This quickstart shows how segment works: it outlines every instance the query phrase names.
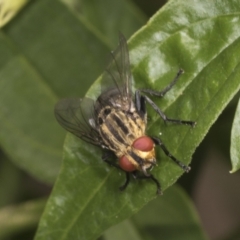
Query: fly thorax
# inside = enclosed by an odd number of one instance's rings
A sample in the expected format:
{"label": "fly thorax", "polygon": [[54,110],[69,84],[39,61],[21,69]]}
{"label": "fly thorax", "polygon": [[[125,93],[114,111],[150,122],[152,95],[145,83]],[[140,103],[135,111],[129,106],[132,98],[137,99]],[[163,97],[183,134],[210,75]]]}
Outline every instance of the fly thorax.
{"label": "fly thorax", "polygon": [[119,155],[118,152],[126,152],[126,149],[131,146],[133,142],[141,136],[143,136],[145,131],[145,122],[141,118],[136,112],[132,113],[121,109],[110,106],[106,106],[100,110],[97,118],[97,122],[99,133],[102,138],[103,142],[108,146],[110,150],[114,151],[117,156]]}

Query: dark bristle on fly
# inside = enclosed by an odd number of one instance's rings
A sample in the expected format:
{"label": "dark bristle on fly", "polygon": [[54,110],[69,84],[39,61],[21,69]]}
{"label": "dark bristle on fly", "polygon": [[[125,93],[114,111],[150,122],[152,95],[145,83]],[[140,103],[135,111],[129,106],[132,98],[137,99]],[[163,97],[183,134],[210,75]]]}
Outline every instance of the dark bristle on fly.
{"label": "dark bristle on fly", "polygon": [[[111,60],[102,76],[101,85],[101,92],[96,101],[86,97],[82,98],[72,98],[60,100],[56,105],[54,110],[55,116],[59,124],[65,129],[86,142],[101,147],[104,151],[102,158],[105,162],[112,166],[117,168],[126,173],[126,182],[119,188],[122,192],[128,185],[132,176],[137,179],[150,179],[156,186],[158,195],[162,194],[161,186],[159,180],[149,171],[156,165],[157,161],[155,154],[155,147],[159,146],[169,159],[170,159],[186,172],[190,171],[190,167],[184,164],[171,154],[161,139],[151,136],[147,136],[146,132],[147,124],[147,118],[146,103],[152,107],[163,121],[177,124],[188,125],[194,127],[197,123],[193,121],[168,118],[150,97],[163,97],[177,82],[183,72],[181,68],[171,82],[161,91],[150,89],[139,89],[132,93],[132,76],[130,66],[128,47],[127,42],[124,36],[120,33],[118,46],[111,54]],[[111,157],[115,155],[115,160]]]}

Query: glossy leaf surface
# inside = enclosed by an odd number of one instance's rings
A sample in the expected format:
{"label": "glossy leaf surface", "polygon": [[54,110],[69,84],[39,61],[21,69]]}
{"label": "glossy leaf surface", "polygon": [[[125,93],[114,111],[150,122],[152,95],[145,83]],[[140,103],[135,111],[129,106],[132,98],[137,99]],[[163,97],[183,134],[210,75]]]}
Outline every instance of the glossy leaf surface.
{"label": "glossy leaf surface", "polygon": [[135,215],[130,219],[126,220],[119,224],[110,228],[103,235],[105,240],[115,239],[118,240],[126,239],[143,240],[153,240],[161,238],[162,239],[181,240],[189,239],[202,240],[207,239],[201,228],[200,222],[198,218],[197,213],[192,202],[182,189],[175,185],[168,189],[161,198],[158,198],[150,202],[145,206]]}
{"label": "glossy leaf surface", "polygon": [[232,168],[231,173],[233,173],[240,169],[240,147],[239,149],[240,143],[240,102],[238,102],[238,104],[234,119],[231,136],[231,147],[230,151],[232,164]]}
{"label": "glossy leaf surface", "polygon": [[[88,88],[105,67],[105,57],[109,51],[110,42],[104,42],[95,29],[93,23],[89,24],[87,17],[79,18],[68,9],[65,5],[58,1],[40,0],[42,1],[31,1],[0,33],[0,120],[1,124],[0,143],[4,152],[19,166],[43,181],[52,183],[58,174],[62,157],[62,145],[66,134],[56,122],[53,112],[54,106],[59,98],[69,96],[83,96]],[[119,30],[134,32],[144,22],[128,13],[128,17],[135,23],[120,27],[116,26],[116,36]],[[97,15],[97,10],[92,2],[92,8]],[[126,5],[123,1],[118,10]]]}
{"label": "glossy leaf surface", "polygon": [[[169,117],[197,121],[197,125],[193,130],[187,126],[164,124],[157,114],[148,108],[150,119],[147,134],[160,137],[172,154],[185,163],[189,163],[194,151],[206,134],[210,127],[240,87],[240,67],[239,63],[240,45],[240,19],[239,15],[240,5],[238,1],[197,1],[169,1],[150,21],[147,25],[136,33],[129,42],[131,64],[136,88],[144,88],[163,89],[175,76],[180,67],[186,72],[164,99],[153,99]],[[155,197],[156,187],[151,181],[132,181],[125,192],[119,192],[118,188],[124,181],[124,174],[118,170],[106,166],[101,160],[101,150],[88,145],[69,134],[66,140],[64,148],[64,162],[53,192],[41,221],[36,239],[44,239],[48,237],[52,239],[95,239],[107,228],[131,216],[148,202]],[[182,173],[182,170],[166,157],[161,150],[157,149],[159,164],[152,172],[160,181],[164,189],[173,184]],[[96,97],[99,93],[99,79],[86,94],[91,97]]]}
{"label": "glossy leaf surface", "polygon": [[29,0],[1,0],[0,3],[0,28],[7,24],[11,19],[15,17],[15,16],[24,6]]}
{"label": "glossy leaf surface", "polygon": [[134,5],[128,0],[121,1],[111,0],[61,0],[68,5],[79,18],[79,19],[85,23],[87,27],[91,29],[94,33],[102,41],[113,48],[114,48],[118,39],[118,33],[119,31],[124,33],[125,37],[130,37],[133,33],[133,28],[135,31],[142,26],[147,20],[143,13]]}

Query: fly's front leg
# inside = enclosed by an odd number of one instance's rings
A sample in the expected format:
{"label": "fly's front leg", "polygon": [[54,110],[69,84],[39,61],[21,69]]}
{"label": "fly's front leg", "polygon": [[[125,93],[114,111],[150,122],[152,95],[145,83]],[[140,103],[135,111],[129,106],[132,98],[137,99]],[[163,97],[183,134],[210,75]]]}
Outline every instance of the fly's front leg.
{"label": "fly's front leg", "polygon": [[[104,152],[102,156],[102,160],[111,166],[112,166],[123,171],[124,171],[118,164],[109,160],[109,158],[113,157],[115,156],[113,152],[109,151],[108,152]],[[119,187],[120,191],[126,190],[125,189],[128,185],[130,181],[130,176],[129,172],[125,172],[126,174],[126,178],[125,183],[121,186]]]}
{"label": "fly's front leg", "polygon": [[122,170],[118,164],[109,160],[109,158],[115,157],[114,153],[110,151],[106,151],[108,152],[103,152],[102,159],[102,160],[111,166],[115,167],[121,170]]}
{"label": "fly's front leg", "polygon": [[138,175],[137,172],[133,172],[132,174],[134,178],[139,179],[150,179],[156,184],[157,188],[157,192],[155,192],[159,195],[162,195],[161,186],[159,182],[152,174],[146,175]]}
{"label": "fly's front leg", "polygon": [[121,191],[125,190],[128,185],[130,181],[130,176],[129,172],[125,172],[126,174],[126,180],[124,184],[123,185],[119,187],[120,191]]}
{"label": "fly's front leg", "polygon": [[189,172],[191,168],[188,166],[187,166],[183,163],[174,157],[168,150],[159,138],[152,137],[152,139],[156,145],[160,146],[166,155],[167,156],[170,158],[179,166],[186,172]]}

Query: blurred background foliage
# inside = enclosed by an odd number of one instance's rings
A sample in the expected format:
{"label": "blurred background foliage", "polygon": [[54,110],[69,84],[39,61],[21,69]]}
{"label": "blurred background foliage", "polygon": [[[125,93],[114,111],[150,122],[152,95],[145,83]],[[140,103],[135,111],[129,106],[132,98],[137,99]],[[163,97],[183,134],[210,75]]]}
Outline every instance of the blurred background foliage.
{"label": "blurred background foliage", "polygon": [[[97,11],[91,10],[91,1],[64,0],[73,13],[64,10],[65,5],[58,5],[54,12],[62,14],[57,16],[52,15],[51,7],[56,7],[50,0],[46,6],[44,18],[39,17],[38,2],[33,0],[28,2],[19,14],[13,19],[4,20],[1,25],[3,27],[0,33],[0,66],[2,66],[1,79],[8,75],[8,82],[0,82],[1,104],[0,120],[2,125],[0,136],[2,148],[0,155],[0,222],[1,228],[0,239],[33,239],[39,219],[45,204],[45,197],[49,196],[52,185],[58,173],[61,162],[61,150],[65,134],[56,123],[52,111],[44,107],[51,103],[52,107],[60,97],[66,97],[66,93],[72,96],[83,96],[96,78],[101,74],[106,62],[103,58],[116,45],[119,29],[124,32],[127,38],[140,28],[166,2],[153,0],[149,1],[142,0],[126,1],[118,6],[116,1],[110,1],[100,2]],[[204,140],[194,154],[190,173],[183,175],[176,186],[165,192],[161,202],[157,201],[151,202],[152,208],[146,207],[131,219],[124,222],[108,230],[102,235],[101,239],[127,239],[126,234],[133,239],[157,239],[156,236],[160,236],[164,239],[185,239],[190,236],[199,236],[199,239],[240,239],[240,210],[238,206],[240,198],[238,187],[240,179],[239,172],[230,175],[231,166],[230,159],[230,142],[232,125],[239,98],[239,93],[229,104],[212,127]],[[0,1],[1,19],[6,18],[8,12],[14,12],[18,13],[16,5],[4,7],[4,1]],[[158,209],[159,215],[170,216],[169,219],[152,219],[152,209]],[[79,28],[71,14],[76,15],[87,28]],[[76,43],[80,42],[79,49],[73,49],[67,43],[69,39]],[[58,65],[54,64],[53,56],[47,54],[50,48],[55,57],[59,58]],[[188,232],[189,223],[196,223],[195,229],[192,233]],[[178,198],[178,203],[175,209],[171,203],[172,198]],[[84,55],[84,64],[80,66],[73,65],[71,61],[80,63]],[[127,24],[119,20],[127,10],[125,21],[132,24]],[[181,214],[189,213],[184,222],[179,210],[185,210]],[[175,226],[174,231],[178,233],[178,238],[169,234],[173,231],[171,226]],[[90,41],[91,48],[87,49],[80,46]],[[27,89],[31,84],[36,91],[34,95]],[[50,23],[53,17],[57,27],[61,26],[61,31]],[[82,83],[80,91],[75,84],[76,80]],[[33,24],[25,24],[27,20],[38,23],[37,27]],[[12,122],[5,122],[6,116],[11,116]],[[113,9],[113,3],[118,11],[112,12],[105,9]],[[31,16],[27,13],[30,7],[34,9]],[[28,102],[33,102],[33,108],[26,107]],[[49,91],[45,82],[51,86],[54,92]],[[21,84],[17,81],[20,75],[23,80]],[[27,122],[23,115],[31,116]],[[42,175],[42,169],[50,169]],[[38,143],[37,138],[42,140],[43,145]],[[71,36],[71,31],[75,28],[76,32]],[[27,0],[17,3],[26,4]],[[194,217],[197,211],[200,217]],[[199,230],[199,226],[203,226],[203,230]],[[19,131],[19,126],[25,131]],[[38,149],[43,150],[40,155]],[[146,216],[145,222],[142,216]],[[162,226],[168,226],[168,230]],[[87,35],[91,37],[82,38]]]}

